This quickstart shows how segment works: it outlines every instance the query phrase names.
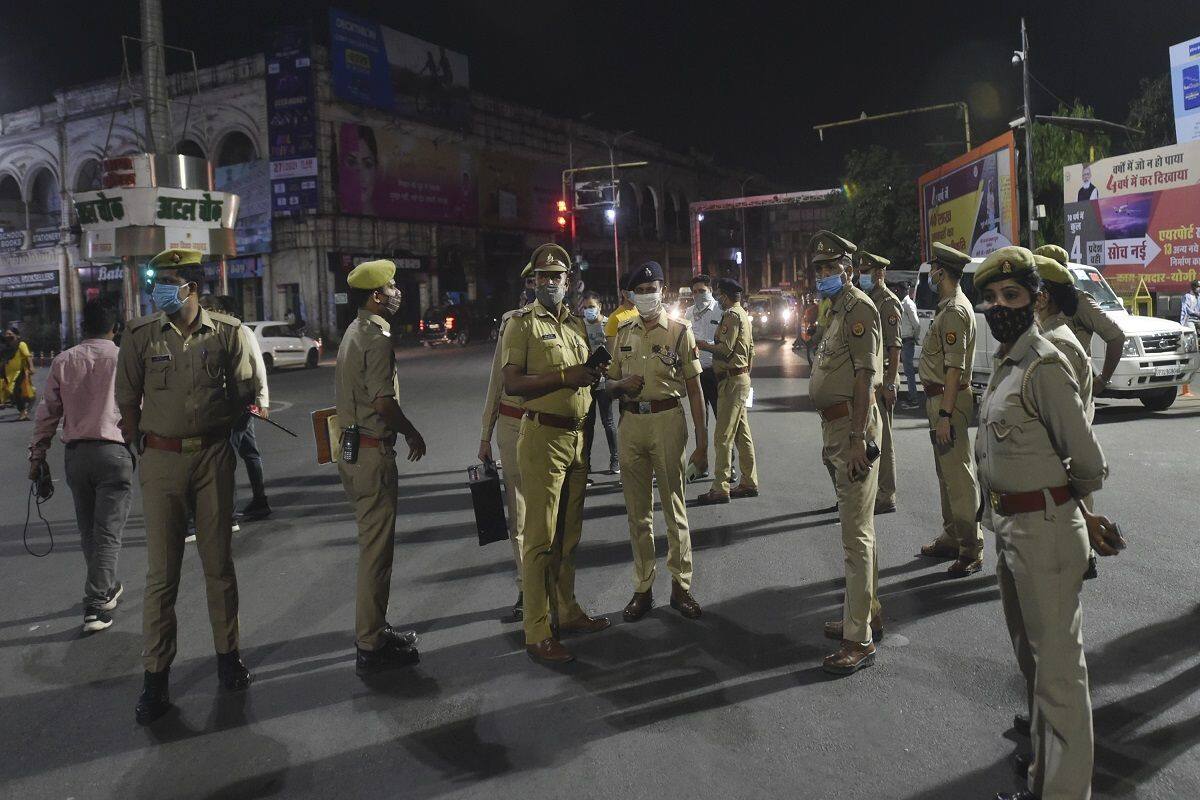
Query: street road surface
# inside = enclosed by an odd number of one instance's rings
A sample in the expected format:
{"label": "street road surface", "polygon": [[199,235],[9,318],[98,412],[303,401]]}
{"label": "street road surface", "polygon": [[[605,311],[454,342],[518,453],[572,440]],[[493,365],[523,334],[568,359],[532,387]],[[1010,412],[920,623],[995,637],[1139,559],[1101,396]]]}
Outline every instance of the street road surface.
{"label": "street road surface", "polygon": [[[277,420],[302,434],[299,441],[258,423],[274,516],[245,526],[234,541],[241,592],[242,653],[257,680],[245,695],[219,695],[200,566],[193,546],[187,551],[178,606],[180,638],[170,691],[179,709],[148,729],[135,726],[145,562],[140,493],[136,495],[119,567],[126,589],[112,629],[90,637],[80,634],[83,565],[58,443],[50,453],[58,491],[44,509],[56,533],[54,553],[40,560],[26,554],[21,538],[26,502],[26,444],[32,428],[0,410],[0,461],[8,486],[0,497],[0,796],[7,798],[822,798],[915,800],[981,798],[1018,786],[1009,763],[1018,743],[1009,725],[1024,696],[998,603],[991,535],[983,573],[956,582],[941,579],[946,564],[913,557],[938,529],[938,493],[924,418],[909,413],[897,419],[899,511],[877,521],[887,631],[876,666],[849,678],[831,679],[818,666],[833,646],[820,627],[840,615],[842,558],[829,478],[820,461],[819,422],[808,401],[805,360],[773,342],[758,346],[751,424],[758,450],[763,497],[691,512],[700,621],[688,622],[667,607],[670,586],[661,555],[655,611],[639,624],[625,624],[619,613],[632,593],[632,567],[622,495],[612,477],[596,474],[578,557],[578,595],[586,608],[614,620],[609,632],[568,641],[579,662],[560,671],[532,664],[523,652],[521,626],[508,620],[515,593],[508,544],[477,546],[465,470],[474,457],[491,347],[399,351],[402,404],[427,439],[430,454],[416,466],[401,460],[401,497],[390,620],[421,632],[421,665],[365,685],[353,671],[354,521],[333,467],[315,466],[308,413],[333,401],[333,367],[272,375]],[[1149,416],[1137,404],[1100,404],[1096,427],[1112,471],[1097,507],[1120,521],[1131,546],[1122,556],[1101,561],[1101,578],[1084,585],[1085,635],[1096,710],[1096,797],[1177,799],[1200,797],[1200,666],[1196,489],[1200,472],[1200,402],[1181,402],[1168,412]],[[605,438],[597,434],[593,463],[607,466]],[[48,544],[35,514],[30,544]],[[250,494],[239,465],[239,507]]]}

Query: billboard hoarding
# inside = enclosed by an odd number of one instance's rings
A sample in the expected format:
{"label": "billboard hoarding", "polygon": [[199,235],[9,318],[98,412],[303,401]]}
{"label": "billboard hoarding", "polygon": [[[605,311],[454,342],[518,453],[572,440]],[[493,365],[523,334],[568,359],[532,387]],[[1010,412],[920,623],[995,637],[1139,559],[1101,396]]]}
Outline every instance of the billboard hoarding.
{"label": "billboard hoarding", "polygon": [[1017,243],[1019,232],[1019,215],[1016,190],[1016,152],[1014,135],[1010,131],[977,147],[957,158],[920,176],[918,183],[922,256],[928,261],[932,242],[939,242],[982,258],[997,248]]}
{"label": "billboard hoarding", "polygon": [[239,209],[235,227],[235,238],[238,254],[270,253],[272,236],[271,217],[270,166],[266,159],[214,168],[214,182],[218,189],[237,195],[239,199]]}
{"label": "billboard hoarding", "polygon": [[1104,159],[1088,164],[1075,164],[1063,168],[1064,203],[1069,203],[1172,189],[1200,183],[1200,141],[1163,147]]}
{"label": "billboard hoarding", "polygon": [[1170,71],[1177,142],[1181,144],[1200,141],[1200,37],[1192,39],[1169,47]]}
{"label": "billboard hoarding", "polygon": [[479,216],[482,223],[489,226],[517,228],[526,230],[553,231],[557,229],[556,202],[561,191],[561,173],[558,166],[497,152],[485,152],[481,157],[478,173],[479,191]]}
{"label": "billboard hoarding", "polygon": [[282,217],[314,214],[318,211],[317,148],[317,114],[309,32],[301,27],[285,27],[273,30],[266,55],[266,86],[272,215]]}
{"label": "billboard hoarding", "polygon": [[331,7],[329,12],[331,69],[334,92],[339,98],[352,103],[383,109],[403,117],[464,131],[470,123],[469,62],[465,55]]}
{"label": "billboard hoarding", "polygon": [[343,213],[419,221],[473,223],[478,219],[474,154],[451,143],[433,141],[392,128],[380,128],[344,122],[340,127],[338,139],[337,182],[340,207]]}

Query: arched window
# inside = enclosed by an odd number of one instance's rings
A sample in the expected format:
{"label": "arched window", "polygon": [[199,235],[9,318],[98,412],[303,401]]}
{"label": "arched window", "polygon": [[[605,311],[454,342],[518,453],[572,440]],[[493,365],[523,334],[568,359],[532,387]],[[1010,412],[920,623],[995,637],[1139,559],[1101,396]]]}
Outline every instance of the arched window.
{"label": "arched window", "polygon": [[235,131],[224,137],[218,149],[214,165],[218,167],[227,166],[249,162],[257,159],[257,153],[253,142],[247,135],[239,131]]}
{"label": "arched window", "polygon": [[207,158],[201,146],[193,140],[185,139],[178,142],[177,149],[180,155],[191,156],[201,158]]}
{"label": "arched window", "polygon": [[678,217],[679,212],[677,198],[670,192],[664,192],[663,217],[663,225],[664,239],[669,242],[679,242]]}
{"label": "arched window", "polygon": [[677,196],[677,200],[679,211],[677,216],[677,220],[679,241],[689,244],[690,230],[690,212],[688,199],[686,195],[681,192]]}
{"label": "arched window", "polygon": [[639,218],[641,237],[646,240],[657,240],[658,234],[657,200],[654,190],[648,185],[642,188]]}
{"label": "arched window", "polygon": [[61,199],[58,182],[51,170],[43,167],[36,173],[30,186],[28,205],[30,228],[35,229],[50,227],[58,227],[61,223]]}
{"label": "arched window", "polygon": [[73,190],[76,192],[82,192],[98,190],[102,187],[101,178],[101,164],[99,160],[95,159],[87,159],[83,164],[77,173]]}
{"label": "arched window", "polygon": [[25,202],[22,197],[18,182],[12,175],[0,175],[0,230],[10,231],[17,230],[25,230],[27,226]]}
{"label": "arched window", "polygon": [[636,187],[632,184],[621,182],[619,186],[619,199],[617,211],[618,237],[623,238],[631,237],[639,228],[639,213]]}

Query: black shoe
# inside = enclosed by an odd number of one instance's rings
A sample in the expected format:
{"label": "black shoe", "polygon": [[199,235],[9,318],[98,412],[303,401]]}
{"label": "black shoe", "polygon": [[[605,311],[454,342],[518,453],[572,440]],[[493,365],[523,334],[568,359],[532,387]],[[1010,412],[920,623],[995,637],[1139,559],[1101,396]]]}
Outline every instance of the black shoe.
{"label": "black shoe", "polygon": [[1013,728],[1016,733],[1025,737],[1030,737],[1031,726],[1030,717],[1026,714],[1016,714],[1013,719]]}
{"label": "black shoe", "polygon": [[1040,800],[1039,796],[1034,794],[1025,788],[1018,791],[1010,793],[999,793],[995,796],[995,800]]}
{"label": "black shoe", "polygon": [[519,592],[518,597],[513,606],[513,612],[512,616],[514,620],[519,621],[523,620],[523,592]]}
{"label": "black shoe", "polygon": [[240,512],[240,517],[247,521],[251,521],[264,519],[272,513],[267,497],[254,497]]}
{"label": "black shoe", "polygon": [[585,480],[586,486],[590,487],[594,485],[595,481],[591,478],[589,477]]}
{"label": "black shoe", "polygon": [[237,649],[225,654],[217,653],[218,671],[219,682],[226,691],[238,691],[245,690],[252,683],[252,676],[242,661]]}
{"label": "black shoe", "polygon": [[379,648],[372,650],[356,649],[356,673],[360,678],[381,672],[419,663],[419,653],[416,646],[418,637],[415,631],[399,632],[389,627],[384,630],[382,636],[383,642]]}
{"label": "black shoe", "polygon": [[116,608],[119,599],[123,593],[123,585],[118,581],[104,596],[103,601],[94,605],[98,610],[107,612]]}
{"label": "black shoe", "polygon": [[96,606],[89,606],[85,611],[83,626],[83,631],[89,633],[97,632],[109,628],[113,623],[113,619],[110,613]]}
{"label": "black shoe", "polygon": [[169,667],[159,672],[144,671],[144,686],[136,706],[135,713],[137,724],[146,725],[159,718],[169,710],[171,706],[169,698]]}
{"label": "black shoe", "polygon": [[1032,761],[1032,755],[1027,753],[1017,753],[1013,758],[1013,765],[1014,771],[1018,777],[1027,778]]}
{"label": "black shoe", "polygon": [[616,475],[620,473],[620,467],[619,460],[615,458],[610,459],[609,474]]}
{"label": "black shoe", "polygon": [[1087,568],[1083,576],[1083,580],[1090,580],[1098,577],[1097,562],[1097,558],[1094,553],[1089,555]]}

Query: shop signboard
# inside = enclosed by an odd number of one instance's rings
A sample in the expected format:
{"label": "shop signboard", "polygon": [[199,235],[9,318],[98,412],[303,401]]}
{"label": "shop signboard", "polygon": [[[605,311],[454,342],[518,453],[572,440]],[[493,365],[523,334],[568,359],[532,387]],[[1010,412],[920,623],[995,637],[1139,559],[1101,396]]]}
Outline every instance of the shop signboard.
{"label": "shop signboard", "polygon": [[921,176],[918,180],[922,256],[928,261],[932,242],[939,242],[971,255],[982,257],[997,249],[1018,242],[1019,227],[1015,178],[1016,172],[1015,139],[1010,131]]}
{"label": "shop signboard", "polygon": [[1200,140],[1200,36],[1169,47],[1170,70],[1177,143],[1182,144]]}
{"label": "shop signboard", "polygon": [[0,297],[6,298],[23,297],[31,297],[45,295],[57,295],[59,291],[59,273],[55,271],[42,271],[13,275],[0,275]]}
{"label": "shop signboard", "polygon": [[300,216],[314,214],[318,211],[318,180],[317,109],[309,31],[305,27],[292,26],[273,30],[266,54],[266,92],[267,102],[271,209],[274,217]]}
{"label": "shop signboard", "polygon": [[157,225],[203,229],[232,228],[238,215],[239,197],[225,192],[167,188],[128,188],[76,193],[72,196],[81,226],[91,229]]}
{"label": "shop signboard", "polygon": [[11,252],[22,249],[24,247],[26,231],[22,229],[18,230],[6,230],[0,229],[0,252]]}

